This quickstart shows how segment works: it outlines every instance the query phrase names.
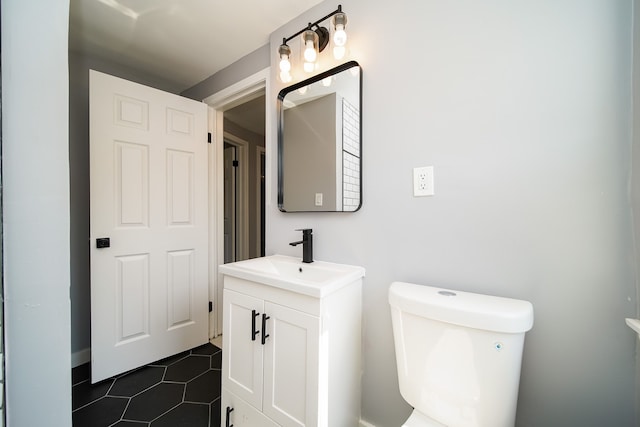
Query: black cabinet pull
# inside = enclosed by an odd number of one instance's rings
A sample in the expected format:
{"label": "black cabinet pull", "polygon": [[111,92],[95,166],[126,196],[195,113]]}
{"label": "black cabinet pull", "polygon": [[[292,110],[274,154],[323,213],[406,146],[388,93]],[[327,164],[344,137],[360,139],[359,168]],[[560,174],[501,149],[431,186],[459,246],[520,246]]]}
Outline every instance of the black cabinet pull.
{"label": "black cabinet pull", "polygon": [[230,424],[230,414],[234,409],[228,406],[226,409],[226,421],[225,426],[228,427],[233,427],[233,424]]}
{"label": "black cabinet pull", "polygon": [[257,310],[252,310],[252,341],[254,341],[256,340],[256,336],[261,332],[257,330],[256,329],[256,319],[259,315],[259,313],[255,311]]}
{"label": "black cabinet pull", "polygon": [[270,337],[268,336],[270,335],[266,333],[266,321],[271,318],[270,317],[263,313],[262,316],[262,341],[261,339],[262,345],[265,345],[266,341],[266,338]]}

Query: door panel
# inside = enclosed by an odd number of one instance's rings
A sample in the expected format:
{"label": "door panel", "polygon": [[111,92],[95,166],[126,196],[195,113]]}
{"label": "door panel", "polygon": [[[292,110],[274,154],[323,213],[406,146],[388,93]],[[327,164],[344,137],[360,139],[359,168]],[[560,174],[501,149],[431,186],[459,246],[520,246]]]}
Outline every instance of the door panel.
{"label": "door panel", "polygon": [[[208,342],[208,207],[207,110],[204,104],[91,70],[90,75],[91,300],[92,332],[92,382],[97,381]],[[97,248],[96,238],[110,238],[109,247]]]}
{"label": "door panel", "polygon": [[149,288],[149,258],[147,253],[142,255],[122,256],[116,258],[118,270],[117,276],[116,319],[118,323],[116,345],[120,345],[128,341],[141,339],[149,337],[149,306],[148,302]]}
{"label": "door panel", "polygon": [[149,227],[149,155],[147,146],[119,141],[115,141],[115,147],[116,153],[115,157],[116,179],[115,195],[117,222],[117,227]]}
{"label": "door panel", "polygon": [[172,150],[167,150],[167,192],[168,224],[171,226],[181,226],[194,225],[193,222],[195,215],[193,211],[195,207],[194,198],[194,181],[195,177],[193,153],[188,153]]}

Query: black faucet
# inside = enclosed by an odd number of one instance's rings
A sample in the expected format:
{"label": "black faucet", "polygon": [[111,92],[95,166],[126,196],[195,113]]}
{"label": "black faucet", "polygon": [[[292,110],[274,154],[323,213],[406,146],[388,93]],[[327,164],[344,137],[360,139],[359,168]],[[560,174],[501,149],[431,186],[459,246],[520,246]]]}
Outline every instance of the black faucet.
{"label": "black faucet", "polygon": [[312,229],[299,229],[298,231],[302,231],[303,235],[303,240],[295,242],[290,243],[291,246],[296,246],[299,244],[303,244],[303,263],[313,263],[313,248]]}

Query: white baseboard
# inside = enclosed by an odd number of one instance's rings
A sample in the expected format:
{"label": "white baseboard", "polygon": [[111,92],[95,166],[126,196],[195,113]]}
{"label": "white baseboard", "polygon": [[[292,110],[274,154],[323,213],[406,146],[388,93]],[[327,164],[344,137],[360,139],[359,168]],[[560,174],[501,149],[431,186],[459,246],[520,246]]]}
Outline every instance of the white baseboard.
{"label": "white baseboard", "polygon": [[362,427],[377,427],[372,424],[367,422],[362,419],[360,419],[359,426]]}
{"label": "white baseboard", "polygon": [[72,369],[83,364],[88,363],[91,361],[91,352],[90,348],[87,348],[71,354]]}

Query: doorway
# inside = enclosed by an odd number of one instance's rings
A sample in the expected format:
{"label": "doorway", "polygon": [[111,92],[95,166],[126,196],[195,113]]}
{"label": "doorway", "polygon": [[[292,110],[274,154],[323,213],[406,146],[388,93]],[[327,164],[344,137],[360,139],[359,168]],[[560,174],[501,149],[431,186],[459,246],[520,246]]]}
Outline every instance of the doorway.
{"label": "doorway", "polygon": [[265,178],[269,173],[265,155],[266,147],[271,130],[266,108],[266,95],[269,91],[269,69],[267,68],[203,100],[210,108],[210,129],[213,135],[213,149],[210,154],[213,175],[210,180],[212,189],[217,193],[211,198],[218,201],[212,208],[212,229],[214,234],[225,239],[213,239],[211,274],[211,294],[213,298],[213,313],[211,317],[210,338],[215,338],[222,333],[223,293],[222,276],[218,271],[218,265],[264,255],[266,248],[265,239],[265,208],[269,198],[269,191],[265,184]]}
{"label": "doorway", "polygon": [[[224,129],[225,235],[225,263],[238,261],[261,256],[264,243],[263,225],[264,221],[263,168],[260,164],[263,160],[265,149],[265,141],[264,128],[265,124],[264,113],[265,97],[263,92],[257,97],[242,103],[223,113]],[[227,222],[227,211],[235,213],[235,217]],[[230,229],[227,234],[227,225]]]}

